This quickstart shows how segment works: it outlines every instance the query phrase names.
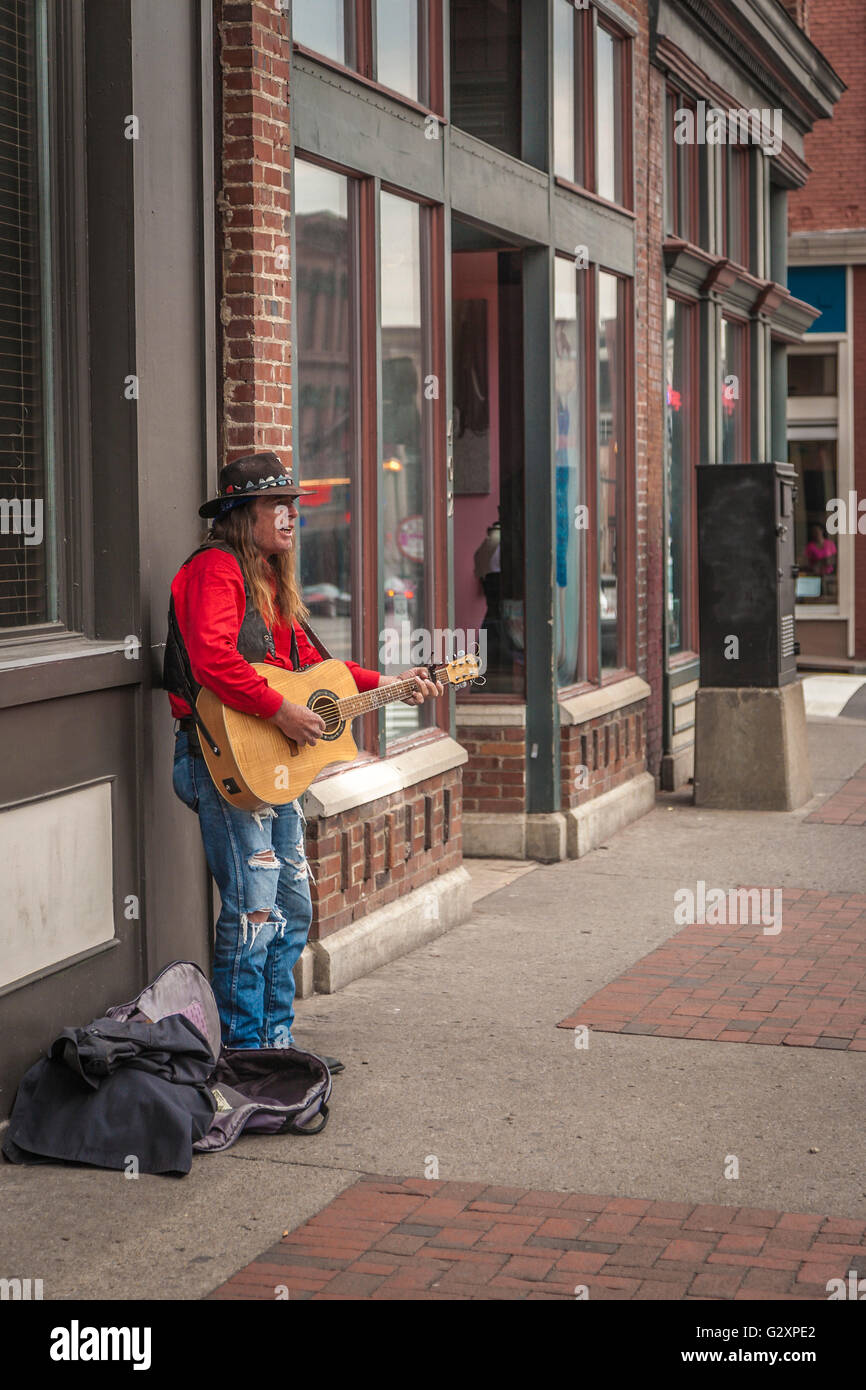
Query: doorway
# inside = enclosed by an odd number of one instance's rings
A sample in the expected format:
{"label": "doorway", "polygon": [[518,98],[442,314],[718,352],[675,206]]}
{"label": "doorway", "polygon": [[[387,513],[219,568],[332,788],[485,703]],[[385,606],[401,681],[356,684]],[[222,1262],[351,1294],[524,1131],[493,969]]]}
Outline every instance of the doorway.
{"label": "doorway", "polygon": [[485,694],[525,699],[524,580],[524,438],[522,254],[519,250],[498,240],[489,232],[454,219],[452,230],[453,445],[454,459],[454,584],[456,628],[477,644],[485,666]]}

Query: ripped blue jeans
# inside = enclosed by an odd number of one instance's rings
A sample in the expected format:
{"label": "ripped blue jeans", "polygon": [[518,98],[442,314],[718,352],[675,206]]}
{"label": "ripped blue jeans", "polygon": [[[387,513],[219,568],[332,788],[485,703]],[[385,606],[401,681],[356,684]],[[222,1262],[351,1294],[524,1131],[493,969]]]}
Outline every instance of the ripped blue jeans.
{"label": "ripped blue jeans", "polygon": [[[305,821],[298,802],[255,813],[234,809],[218,794],[202,757],[190,754],[187,733],[177,730],[172,787],[181,801],[197,812],[208,865],[219,890],[222,907],[216,924],[212,983],[221,1018],[223,1045],[232,1048],[291,1047],[295,988],[293,970],[307,940],[312,913],[304,839]],[[256,923],[249,919],[266,910],[268,919]]]}

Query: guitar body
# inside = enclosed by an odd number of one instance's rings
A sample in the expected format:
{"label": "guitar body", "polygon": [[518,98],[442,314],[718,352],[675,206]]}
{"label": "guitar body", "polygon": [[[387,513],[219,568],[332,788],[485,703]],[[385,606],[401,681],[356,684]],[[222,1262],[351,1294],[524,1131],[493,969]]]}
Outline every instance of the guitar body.
{"label": "guitar body", "polygon": [[201,746],[212,780],[225,801],[234,808],[255,812],[270,806],[287,804],[300,797],[317,775],[330,764],[353,761],[358,752],[347,720],[341,720],[333,712],[334,700],[357,696],[357,687],[349,670],[342,662],[330,659],[297,673],[266,663],[255,663],[253,669],[292,704],[306,705],[323,716],[326,726],[324,735],[311,747],[299,747],[270,722],[225,706],[213,692],[202,687],[195,708],[221,751],[215,755],[202,734]]}

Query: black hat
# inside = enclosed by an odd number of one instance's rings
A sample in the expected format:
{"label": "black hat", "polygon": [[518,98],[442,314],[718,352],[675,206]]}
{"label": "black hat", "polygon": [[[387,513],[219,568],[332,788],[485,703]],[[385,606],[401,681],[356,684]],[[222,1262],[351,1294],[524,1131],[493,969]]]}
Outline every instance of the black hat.
{"label": "black hat", "polygon": [[243,456],[228,463],[220,470],[218,496],[200,507],[199,516],[207,518],[214,517],[222,510],[225,503],[245,501],[261,496],[279,497],[289,501],[316,490],[295,483],[291,472],[273,452],[263,452]]}

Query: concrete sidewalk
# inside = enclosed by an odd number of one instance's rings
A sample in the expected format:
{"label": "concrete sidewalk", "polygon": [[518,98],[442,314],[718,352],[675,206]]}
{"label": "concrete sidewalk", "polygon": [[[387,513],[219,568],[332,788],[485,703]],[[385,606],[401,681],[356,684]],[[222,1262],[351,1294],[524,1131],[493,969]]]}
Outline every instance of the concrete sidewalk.
{"label": "concrete sidewalk", "polygon": [[[184,1181],[48,1167],[0,1169],[0,1275],[43,1278],[46,1298],[201,1298],[367,1173],[424,1179],[435,1160],[442,1181],[588,1193],[659,1202],[732,1206],[866,1219],[866,1183],[862,1168],[862,1053],[592,1032],[585,1051],[556,1023],[679,930],[673,919],[674,892],[699,880],[726,888],[748,883],[856,894],[866,887],[863,828],[805,819],[866,762],[866,726],[833,720],[809,725],[816,798],[796,814],[697,812],[686,794],[660,799],[655,811],[582,860],[534,868],[477,901],[471,922],[331,996],[317,996],[298,1005],[299,1043],[343,1058],[348,1069],[335,1079],[331,1123],[320,1139],[245,1139],[225,1155],[199,1158]],[[740,1161],[737,1181],[725,1179],[726,1157]]]}

